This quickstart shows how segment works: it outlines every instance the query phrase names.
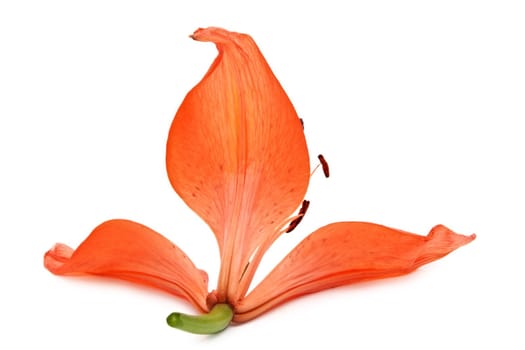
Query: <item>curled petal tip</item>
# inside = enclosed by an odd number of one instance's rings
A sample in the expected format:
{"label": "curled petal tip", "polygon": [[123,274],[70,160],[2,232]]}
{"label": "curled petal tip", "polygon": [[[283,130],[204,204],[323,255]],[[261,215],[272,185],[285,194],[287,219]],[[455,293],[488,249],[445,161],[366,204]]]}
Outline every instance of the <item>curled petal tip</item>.
{"label": "curled petal tip", "polygon": [[202,36],[202,32],[207,30],[207,28],[197,28],[193,33],[189,35],[190,38],[194,40],[201,41],[200,39]]}
{"label": "curled petal tip", "polygon": [[234,40],[235,42],[235,38],[242,34],[228,31],[222,28],[216,27],[208,27],[206,28],[199,28],[192,34],[189,36],[194,40],[208,42],[222,43],[227,42]]}
{"label": "curled petal tip", "polygon": [[443,225],[436,225],[431,231],[428,236],[428,237],[433,239],[436,242],[441,245],[443,244],[449,246],[459,247],[467,244],[472,241],[476,238],[476,234],[464,235],[458,234]]}
{"label": "curled petal tip", "polygon": [[63,264],[67,262],[71,257],[74,251],[72,248],[64,244],[56,243],[50,250],[45,253],[44,258],[44,266],[51,272],[57,275],[59,271]]}

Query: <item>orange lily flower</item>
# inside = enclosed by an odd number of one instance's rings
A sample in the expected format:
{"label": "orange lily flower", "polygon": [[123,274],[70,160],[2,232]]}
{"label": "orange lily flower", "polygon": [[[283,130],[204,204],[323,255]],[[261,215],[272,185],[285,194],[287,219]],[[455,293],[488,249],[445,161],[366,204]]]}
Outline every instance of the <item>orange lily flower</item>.
{"label": "orange lily flower", "polygon": [[[222,330],[230,324],[246,322],[287,301],[305,294],[361,281],[403,275],[444,256],[476,238],[457,234],[441,225],[434,227],[426,237],[371,223],[359,222],[336,222],[320,228],[305,238],[252,290],[248,291],[256,270],[265,252],[280,235],[293,229],[305,213],[308,203],[304,198],[310,178],[310,160],[301,122],[288,97],[250,36],[215,28],[197,29],[191,37],[196,40],[214,42],[219,53],[203,79],[188,93],[176,114],[170,129],[167,143],[166,166],[171,185],[189,207],[205,221],[214,233],[220,250],[221,265],[216,289],[209,293],[207,274],[196,267],[180,248],[158,233],[143,225],[128,220],[110,220],[98,226],[76,250],[58,243],[44,255],[44,266],[56,275],[92,274],[119,278],[165,290],[188,301],[203,314],[196,316],[174,313],[168,316],[168,325],[196,333],[214,333]],[[328,176],[328,164],[320,157],[324,172]],[[302,202],[304,206],[298,213],[294,214]]]}

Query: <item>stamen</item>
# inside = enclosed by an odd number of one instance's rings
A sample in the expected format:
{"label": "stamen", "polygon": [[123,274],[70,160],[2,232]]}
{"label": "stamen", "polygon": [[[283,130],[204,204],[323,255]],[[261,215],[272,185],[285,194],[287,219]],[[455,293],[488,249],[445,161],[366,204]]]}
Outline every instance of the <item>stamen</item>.
{"label": "stamen", "polygon": [[329,170],[329,166],[327,162],[322,154],[320,154],[319,153],[318,158],[321,164],[323,171],[324,174],[326,178],[328,178],[330,174]]}
{"label": "stamen", "polygon": [[302,220],[305,214],[308,209],[310,202],[311,201],[305,200],[304,200],[298,214],[298,217],[290,222],[289,226],[286,230],[285,232],[288,233],[294,230],[299,224]]}
{"label": "stamen", "polygon": [[251,263],[254,258],[259,250],[260,247],[256,247],[256,248],[251,255],[248,261],[245,266],[240,278],[239,281],[240,282],[244,276],[247,271],[247,270]]}
{"label": "stamen", "polygon": [[303,128],[304,130],[304,122],[302,118],[299,118],[300,121]]}
{"label": "stamen", "polygon": [[241,275],[239,279],[239,283],[241,281],[247,270],[250,264],[250,262],[248,262],[245,266]]}

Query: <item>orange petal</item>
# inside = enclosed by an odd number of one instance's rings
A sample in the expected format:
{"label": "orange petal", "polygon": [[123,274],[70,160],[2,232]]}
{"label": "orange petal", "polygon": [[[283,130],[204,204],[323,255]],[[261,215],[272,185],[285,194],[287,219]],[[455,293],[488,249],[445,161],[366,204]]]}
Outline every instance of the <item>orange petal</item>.
{"label": "orange petal", "polygon": [[203,311],[207,311],[206,301],[208,280],[205,272],[197,269],[187,256],[176,246],[160,234],[140,224],[125,220],[110,220],[97,227],[79,247],[75,250],[63,244],[57,244],[44,255],[44,266],[54,274],[61,275],[91,274],[118,278],[158,288],[184,298]]}
{"label": "orange petal", "polygon": [[375,224],[358,222],[339,222],[322,227],[303,240],[247,297],[236,306],[236,322],[247,321],[284,302],[302,295],[338,286],[362,281],[402,275],[411,272],[419,267],[442,257],[473,240],[476,235],[466,236],[457,234],[441,225],[434,227],[427,236],[421,236]]}
{"label": "orange petal", "polygon": [[[203,80],[187,94],[172,123],[167,144],[167,170],[172,186],[182,198],[214,231],[221,253],[221,266],[218,291],[220,298],[234,294],[240,290],[236,285],[242,278],[251,275],[244,270],[253,253],[276,233],[301,202],[305,194],[309,179],[309,157],[301,123],[292,104],[251,37],[217,28],[198,29],[192,36],[194,40],[215,42],[219,53]],[[248,269],[253,270],[259,262],[252,260]],[[258,250],[258,256],[264,252]]]}

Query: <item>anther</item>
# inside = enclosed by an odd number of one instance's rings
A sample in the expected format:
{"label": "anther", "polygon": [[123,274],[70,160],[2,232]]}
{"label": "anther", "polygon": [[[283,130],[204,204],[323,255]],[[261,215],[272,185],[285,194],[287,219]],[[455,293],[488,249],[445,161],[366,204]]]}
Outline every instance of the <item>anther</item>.
{"label": "anther", "polygon": [[321,164],[323,172],[326,178],[328,178],[330,174],[329,170],[329,166],[327,162],[322,154],[320,154],[319,153],[318,158]]}
{"label": "anther", "polygon": [[288,233],[294,230],[299,224],[302,220],[305,214],[308,209],[310,202],[311,201],[305,200],[304,200],[298,214],[298,217],[290,222],[289,226],[285,232]]}

